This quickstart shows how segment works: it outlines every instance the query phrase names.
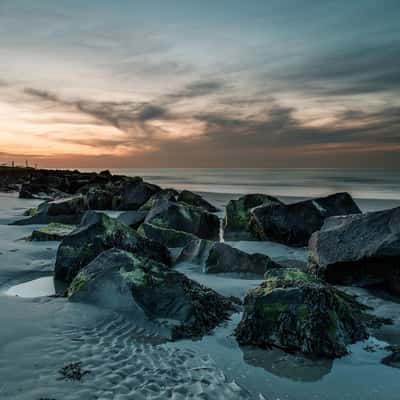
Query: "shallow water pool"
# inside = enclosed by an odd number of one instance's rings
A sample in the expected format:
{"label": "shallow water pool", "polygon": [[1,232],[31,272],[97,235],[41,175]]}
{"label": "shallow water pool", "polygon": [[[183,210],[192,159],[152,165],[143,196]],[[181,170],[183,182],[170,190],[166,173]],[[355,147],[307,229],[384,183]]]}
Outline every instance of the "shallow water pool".
{"label": "shallow water pool", "polygon": [[25,298],[31,298],[49,296],[55,295],[56,293],[53,276],[43,277],[39,278],[23,283],[10,287],[5,293],[6,295],[13,296],[17,296]]}

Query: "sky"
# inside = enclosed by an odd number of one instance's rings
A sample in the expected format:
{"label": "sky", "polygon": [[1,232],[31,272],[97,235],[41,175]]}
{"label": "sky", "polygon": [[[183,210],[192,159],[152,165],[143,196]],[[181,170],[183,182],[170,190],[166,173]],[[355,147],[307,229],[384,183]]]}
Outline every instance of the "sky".
{"label": "sky", "polygon": [[42,167],[104,168],[151,167],[215,167],[342,168],[359,167],[400,168],[400,1],[396,0],[150,0],[144,1],[130,0],[0,0],[0,164],[9,162],[37,164]]}

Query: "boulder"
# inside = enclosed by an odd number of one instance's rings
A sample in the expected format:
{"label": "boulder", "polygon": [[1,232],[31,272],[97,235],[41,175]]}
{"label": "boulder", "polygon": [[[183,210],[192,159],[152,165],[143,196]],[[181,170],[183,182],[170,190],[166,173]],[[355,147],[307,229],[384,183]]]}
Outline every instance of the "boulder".
{"label": "boulder", "polygon": [[46,212],[48,216],[71,215],[79,215],[84,213],[88,209],[87,200],[85,196],[80,195],[74,196],[57,200],[51,201],[43,204],[43,206],[40,206],[39,211]]}
{"label": "boulder", "polygon": [[32,232],[31,239],[33,241],[60,241],[64,239],[68,235],[76,228],[75,226],[62,224],[58,223],[51,223],[44,227],[37,229]]}
{"label": "boulder", "polygon": [[342,215],[357,214],[361,212],[351,196],[347,193],[338,193],[327,197],[313,199],[286,205],[265,205],[254,208],[251,213],[250,229],[255,236],[262,240],[266,240],[273,241],[293,246],[306,246],[312,233],[319,230],[327,217]]}
{"label": "boulder", "polygon": [[197,239],[191,241],[183,248],[176,261],[177,263],[186,262],[190,263],[197,264],[204,266],[207,260],[211,250],[215,243],[215,242],[208,240],[201,239],[197,238]]}
{"label": "boulder", "polygon": [[62,241],[58,249],[55,267],[55,278],[61,281],[70,282],[82,268],[88,264],[101,253],[106,250],[112,248],[119,248],[166,264],[170,264],[170,257],[168,249],[164,246],[158,243],[143,237],[126,225],[115,219],[108,217],[106,214],[89,211],[84,216],[79,227],[75,230]]}
{"label": "boulder", "polygon": [[265,281],[258,287],[248,292],[245,298],[244,306],[245,310],[241,321],[235,331],[235,335],[240,345],[254,345],[264,348],[277,347],[289,352],[299,352],[309,356],[318,357],[335,358],[347,354],[346,346],[368,337],[367,324],[368,317],[364,314],[366,307],[358,303],[351,297],[332,287],[328,286],[311,275],[296,269],[278,269],[267,272]]}
{"label": "boulder", "polygon": [[121,214],[117,217],[118,220],[126,225],[127,225],[136,230],[140,227],[140,226],[144,221],[147,215],[147,211],[128,211]]}
{"label": "boulder", "polygon": [[224,243],[215,243],[211,249],[205,265],[205,272],[210,273],[242,273],[263,276],[269,269],[276,268],[280,268],[280,265],[271,260],[268,256],[256,253],[254,254],[249,254]]}
{"label": "boulder", "polygon": [[381,360],[382,364],[395,368],[400,368],[400,347],[398,346],[389,346],[386,350],[392,351],[390,352],[392,353]]}
{"label": "boulder", "polygon": [[249,194],[244,196],[243,196],[236,200],[231,200],[226,207],[226,214],[224,228],[224,236],[225,240],[254,240],[256,239],[251,232],[249,228],[250,220],[250,211],[254,208],[263,205],[283,204],[281,201],[274,197],[262,194]]}
{"label": "boulder", "polygon": [[102,253],[83,269],[79,273],[72,282],[68,290],[69,301],[86,302],[132,314],[135,318],[140,308],[149,319],[169,325],[173,339],[202,336],[227,319],[235,308],[231,300],[189,279],[183,274],[169,268],[165,265],[140,256],[116,249],[112,249]]}
{"label": "boulder", "polygon": [[103,177],[106,177],[107,179],[111,179],[112,175],[110,171],[108,170],[104,170],[100,172],[99,175]]}
{"label": "boulder", "polygon": [[90,188],[85,196],[87,196],[88,208],[92,210],[113,210],[113,203],[114,195],[111,191],[103,189],[95,188]]}
{"label": "boulder", "polygon": [[219,218],[215,215],[194,207],[187,206],[180,203],[162,200],[158,200],[147,216],[145,222],[161,228],[165,228],[190,233],[202,239],[217,240],[219,236],[220,223]]}
{"label": "boulder", "polygon": [[83,215],[88,208],[86,196],[79,195],[78,196],[74,196],[51,201],[43,203],[36,210],[32,209],[30,211],[30,218],[19,220],[13,223],[13,225],[25,225],[44,224],[57,223],[73,225],[79,224]]}
{"label": "boulder", "polygon": [[54,188],[48,187],[44,185],[28,184],[23,184],[19,191],[19,199],[34,199],[46,201],[47,200],[49,201],[66,197],[68,197],[68,194]]}
{"label": "boulder", "polygon": [[32,170],[29,178],[22,184],[19,196],[22,198],[53,199],[68,195],[68,185],[67,172],[40,170],[42,171]]}
{"label": "boulder", "polygon": [[147,238],[161,243],[170,248],[182,248],[192,241],[198,238],[192,234],[185,232],[167,228],[163,228],[149,223],[143,223],[138,230],[138,232]]}
{"label": "boulder", "polygon": [[147,212],[151,210],[158,201],[163,200],[168,201],[175,202],[177,197],[179,193],[174,189],[163,189],[153,195],[152,195],[148,201],[140,207],[139,211],[145,211]]}
{"label": "boulder", "polygon": [[179,195],[177,199],[178,202],[181,202],[194,207],[198,207],[208,212],[214,213],[215,212],[219,211],[216,207],[199,195],[187,190],[183,190]]}
{"label": "boulder", "polygon": [[161,190],[158,186],[145,182],[138,177],[136,181],[125,184],[121,195],[120,210],[137,210],[150,199],[153,195]]}
{"label": "boulder", "polygon": [[381,285],[388,290],[400,294],[400,207],[393,209],[343,217],[333,217],[326,220],[320,231],[314,233],[311,238],[309,244],[311,270],[326,281],[337,284],[356,284],[364,286],[373,285]]}

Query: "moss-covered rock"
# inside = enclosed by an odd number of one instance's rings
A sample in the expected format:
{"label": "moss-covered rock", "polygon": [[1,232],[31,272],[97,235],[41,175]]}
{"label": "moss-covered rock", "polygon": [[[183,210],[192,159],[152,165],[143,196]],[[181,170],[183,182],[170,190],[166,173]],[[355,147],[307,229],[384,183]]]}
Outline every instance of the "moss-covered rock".
{"label": "moss-covered rock", "polygon": [[366,308],[347,295],[304,272],[294,269],[280,269],[267,272],[265,281],[257,288],[247,294],[245,300],[245,311],[242,319],[235,332],[238,342],[243,345],[254,345],[265,348],[273,346],[290,351],[296,351],[311,356],[333,358],[342,356],[347,353],[346,345],[368,338],[366,323],[368,319],[364,312]]}
{"label": "moss-covered rock", "polygon": [[101,253],[106,250],[112,248],[117,248],[121,249],[168,264],[170,263],[170,257],[168,249],[164,246],[158,243],[143,237],[126,225],[115,219],[108,217],[106,214],[90,211],[85,214],[79,227],[69,235],[63,239],[58,249],[55,268],[55,278],[62,281],[71,282],[78,272]]}
{"label": "moss-covered rock", "polygon": [[198,239],[195,235],[185,232],[156,226],[150,223],[143,223],[138,230],[138,232],[147,238],[161,243],[170,248],[182,248],[192,241]]}
{"label": "moss-covered rock", "polygon": [[144,221],[147,215],[147,211],[128,211],[121,214],[117,217],[118,220],[126,225],[130,226],[133,229],[137,230]]}
{"label": "moss-covered rock", "polygon": [[187,206],[180,203],[162,200],[159,200],[150,211],[147,216],[145,222],[161,228],[172,229],[176,231],[181,231],[189,233],[203,239],[216,240],[219,238],[219,232],[220,222],[218,217],[199,208]]}
{"label": "moss-covered rock", "polygon": [[356,214],[361,212],[349,193],[337,193],[326,197],[312,199],[286,205],[282,204],[270,204],[257,207],[251,210],[250,224],[249,227],[254,236],[262,240],[267,240],[282,243],[287,245],[300,247],[307,246],[312,233],[319,230],[327,217],[342,215]]}
{"label": "moss-covered rock", "polygon": [[250,212],[252,209],[261,205],[272,204],[283,204],[281,201],[274,197],[262,194],[250,194],[243,196],[236,200],[231,200],[226,207],[226,213],[224,231],[224,236],[226,240],[255,240],[256,238],[251,232],[249,228],[250,218]]}
{"label": "moss-covered rock", "polygon": [[33,241],[60,241],[68,235],[72,233],[72,232],[76,227],[72,225],[68,225],[57,223],[51,223],[44,227],[37,229],[32,232],[31,239]]}
{"label": "moss-covered rock", "polygon": [[216,242],[212,241],[198,238],[188,243],[184,248],[183,248],[176,261],[177,263],[186,262],[190,263],[197,264],[204,266],[209,256],[210,252],[215,243]]}
{"label": "moss-covered rock", "polygon": [[36,216],[38,214],[39,210],[37,207],[33,207],[35,208],[30,208],[23,213],[24,216],[31,217]]}
{"label": "moss-covered rock", "polygon": [[120,197],[120,210],[137,210],[147,202],[153,195],[161,190],[161,188],[155,185],[145,182],[141,179],[137,179],[137,181],[128,183],[124,185]]}
{"label": "moss-covered rock", "polygon": [[100,188],[89,188],[89,189],[86,195],[87,196],[88,208],[92,210],[113,210],[113,203],[115,195],[113,191]]}
{"label": "moss-covered rock", "polygon": [[213,213],[218,211],[218,209],[213,205],[206,200],[201,196],[192,192],[187,190],[183,190],[179,195],[177,199],[178,201],[186,204],[190,206],[198,207],[204,210],[205,211]]}
{"label": "moss-covered rock", "polygon": [[162,189],[162,190],[152,195],[147,202],[142,205],[139,209],[139,211],[145,212],[149,212],[154,206],[157,202],[161,200],[170,201],[175,202],[179,192],[174,189]]}
{"label": "moss-covered rock", "polygon": [[189,279],[184,275],[156,261],[123,251],[114,248],[102,253],[87,266],[81,270],[72,282],[68,290],[69,301],[73,301],[90,303],[131,314],[134,318],[140,308],[150,320],[167,323],[171,330],[172,339],[200,336],[208,332],[230,316],[235,307],[229,299]]}
{"label": "moss-covered rock", "polygon": [[87,198],[82,195],[75,196],[49,201],[43,203],[36,209],[31,209],[29,213],[31,217],[16,221],[13,225],[25,225],[44,224],[57,223],[74,225],[79,224],[83,215],[88,209]]}

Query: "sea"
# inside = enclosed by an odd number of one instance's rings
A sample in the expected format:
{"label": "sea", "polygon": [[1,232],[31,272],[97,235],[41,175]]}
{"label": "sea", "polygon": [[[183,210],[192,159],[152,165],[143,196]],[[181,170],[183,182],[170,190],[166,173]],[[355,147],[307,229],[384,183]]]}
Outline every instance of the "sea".
{"label": "sea", "polygon": [[356,200],[363,211],[373,211],[400,206],[400,169],[311,169],[307,168],[297,169],[267,168],[260,169],[248,168],[237,169],[233,168],[214,169],[210,168],[167,168],[143,169],[137,168],[135,169],[111,169],[111,173],[133,176],[141,176],[147,181],[158,185],[164,188],[170,187],[180,190],[184,189],[206,194],[223,194],[227,199],[250,193],[260,193],[272,195],[291,202],[307,198],[323,196],[338,192],[349,192]]}
{"label": "sea", "polygon": [[173,187],[177,189],[185,189],[200,192],[225,193],[230,194],[262,193],[284,197],[307,197],[322,196],[336,192],[349,192],[354,198],[368,199],[400,200],[400,170],[396,169],[252,169],[196,169],[190,168],[184,169],[114,169],[113,172],[130,176],[142,176],[144,179],[164,187]]}

